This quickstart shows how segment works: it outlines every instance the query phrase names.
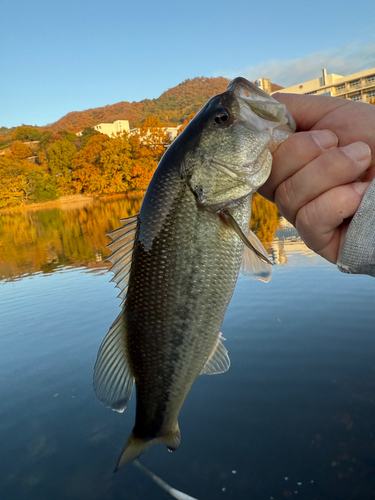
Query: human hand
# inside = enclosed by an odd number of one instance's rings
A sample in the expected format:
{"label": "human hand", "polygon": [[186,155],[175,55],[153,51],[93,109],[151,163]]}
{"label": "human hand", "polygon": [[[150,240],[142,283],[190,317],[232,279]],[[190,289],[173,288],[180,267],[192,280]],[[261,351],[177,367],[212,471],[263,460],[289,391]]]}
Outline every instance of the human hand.
{"label": "human hand", "polygon": [[274,98],[284,103],[294,118],[300,131],[290,137],[282,143],[273,155],[273,168],[269,179],[259,190],[260,194],[270,200],[275,202],[283,216],[294,225],[307,245],[330,262],[336,262],[343,243],[349,221],[358,208],[364,193],[370,182],[375,176],[375,106],[368,104],[323,96],[310,96],[290,94],[275,94]]}

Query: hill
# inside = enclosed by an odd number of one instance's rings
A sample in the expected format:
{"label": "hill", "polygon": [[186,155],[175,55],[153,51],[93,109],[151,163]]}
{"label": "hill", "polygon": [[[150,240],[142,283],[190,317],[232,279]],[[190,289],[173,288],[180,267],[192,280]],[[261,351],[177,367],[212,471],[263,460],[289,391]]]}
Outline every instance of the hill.
{"label": "hill", "polygon": [[[193,79],[188,79],[163,93],[160,97],[151,100],[147,99],[132,103],[125,101],[103,107],[94,108],[79,112],[70,112],[59,120],[49,125],[48,128],[57,131],[64,130],[76,132],[86,127],[95,125],[102,122],[112,123],[116,120],[123,119],[129,120],[131,128],[140,125],[148,116],[153,115],[160,119],[164,125],[177,125],[183,123],[192,113],[196,113],[210,97],[225,91],[230,80],[223,77],[210,78],[202,77],[197,77]],[[280,90],[281,86],[271,83],[272,91]]]}
{"label": "hill", "polygon": [[177,86],[168,90],[156,99],[146,99],[139,102],[129,102],[125,101],[102,107],[89,109],[81,112],[75,111],[69,113],[57,121],[47,126],[54,131],[65,130],[77,132],[85,127],[95,125],[102,122],[113,122],[119,119],[129,119],[131,129],[140,124],[149,116],[154,115],[161,119],[165,125],[177,125],[182,122],[192,113],[196,113],[209,98],[226,90],[229,80],[223,77],[211,78],[199,77],[186,80]]}
{"label": "hill", "polygon": [[[223,77],[210,78],[202,77],[188,79],[176,86],[166,91],[159,97],[155,99],[146,99],[139,102],[131,102],[124,101],[114,104],[82,111],[74,111],[67,114],[57,121],[44,127],[35,127],[39,129],[47,128],[56,132],[60,131],[77,132],[85,128],[101,123],[111,123],[116,120],[123,119],[129,120],[131,129],[143,123],[148,116],[153,115],[160,119],[164,125],[177,125],[182,123],[201,108],[209,98],[225,91],[230,80]],[[16,127],[9,129],[0,127],[0,137],[10,136]],[[272,92],[283,87],[271,83]]]}

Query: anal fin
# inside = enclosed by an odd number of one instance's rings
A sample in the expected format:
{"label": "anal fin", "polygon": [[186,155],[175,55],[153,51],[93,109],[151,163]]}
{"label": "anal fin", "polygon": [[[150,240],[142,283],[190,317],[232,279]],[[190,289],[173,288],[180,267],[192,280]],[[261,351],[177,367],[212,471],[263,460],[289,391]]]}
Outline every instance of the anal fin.
{"label": "anal fin", "polygon": [[224,339],[221,333],[219,333],[216,343],[212,351],[210,356],[201,371],[199,375],[207,374],[211,375],[214,374],[218,374],[226,372],[230,366],[230,361],[227,349],[225,347],[222,342]]}

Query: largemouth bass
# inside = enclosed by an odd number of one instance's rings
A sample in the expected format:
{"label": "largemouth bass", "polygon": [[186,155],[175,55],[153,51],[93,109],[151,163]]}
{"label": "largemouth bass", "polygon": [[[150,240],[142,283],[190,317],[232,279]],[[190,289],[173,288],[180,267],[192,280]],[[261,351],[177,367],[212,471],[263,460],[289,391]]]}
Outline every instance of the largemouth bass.
{"label": "largemouth bass", "polygon": [[244,273],[267,280],[270,272],[265,249],[253,234],[247,239],[251,210],[252,194],[268,179],[272,162],[272,151],[295,130],[295,124],[283,105],[243,78],[237,78],[230,83],[227,91],[210,99],[165,153],[153,176],[144,198],[139,215],[121,221],[124,226],[110,233],[114,279],[121,291],[122,310],[101,344],[94,371],[94,389],[101,402],[119,412],[124,411],[131,396],[135,380],[137,397],[135,425],[117,464],[117,470],[140,455],[152,444],[163,443],[172,451],[180,446],[178,414],[194,381],[199,374],[223,373],[229,368],[229,359],[220,331],[226,309],[232,296],[241,266]]}
{"label": "largemouth bass", "polygon": [[374,224],[375,204],[375,178],[366,191],[359,207],[348,227],[343,246],[337,264],[340,271],[351,274],[366,274],[375,277],[375,228]]}

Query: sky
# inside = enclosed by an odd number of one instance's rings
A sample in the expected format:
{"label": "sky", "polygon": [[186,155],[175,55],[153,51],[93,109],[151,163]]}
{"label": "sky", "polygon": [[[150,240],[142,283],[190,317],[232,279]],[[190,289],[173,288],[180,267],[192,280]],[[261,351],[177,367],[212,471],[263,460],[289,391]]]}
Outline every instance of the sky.
{"label": "sky", "polygon": [[375,0],[364,0],[359,4],[348,2],[270,0],[266,2],[247,0],[177,0],[173,1],[157,0],[66,0],[62,2],[41,0],[8,2],[1,9],[0,106],[0,126],[11,127],[23,124],[44,126],[57,120],[68,113],[125,101],[137,101],[159,97],[163,92],[189,78],[200,76],[244,76],[252,81],[263,76],[285,87],[321,76],[321,69],[344,75],[375,67]]}

